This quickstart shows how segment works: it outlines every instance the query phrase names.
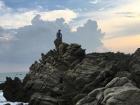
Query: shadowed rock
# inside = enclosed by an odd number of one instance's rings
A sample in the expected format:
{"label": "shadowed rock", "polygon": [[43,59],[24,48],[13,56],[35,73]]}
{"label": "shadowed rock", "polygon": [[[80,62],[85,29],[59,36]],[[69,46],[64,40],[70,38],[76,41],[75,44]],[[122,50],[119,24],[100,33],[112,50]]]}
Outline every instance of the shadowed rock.
{"label": "shadowed rock", "polygon": [[22,101],[25,101],[23,95],[24,97],[23,85],[20,79],[16,77],[15,78],[13,81],[11,78],[7,77],[6,80],[5,84],[4,82],[3,93],[5,94],[3,94],[5,98],[9,101],[15,102],[16,101],[20,101],[18,102]]}

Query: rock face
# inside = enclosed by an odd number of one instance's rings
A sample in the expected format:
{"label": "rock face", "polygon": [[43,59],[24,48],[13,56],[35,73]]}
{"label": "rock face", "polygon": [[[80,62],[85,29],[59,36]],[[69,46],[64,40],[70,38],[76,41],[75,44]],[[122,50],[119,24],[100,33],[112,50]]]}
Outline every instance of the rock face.
{"label": "rock face", "polygon": [[18,102],[23,101],[24,101],[24,97],[22,96],[24,96],[23,85],[19,78],[15,77],[15,78],[13,81],[12,79],[7,77],[6,79],[6,83],[5,81],[3,88],[3,93],[5,94],[3,94],[6,99],[12,101],[12,102],[16,101],[20,101]]}
{"label": "rock face", "polygon": [[140,88],[140,47],[139,50],[138,48],[134,54],[132,54],[132,55],[130,63],[130,69],[131,67],[130,71],[132,75],[133,79],[136,83],[139,88]]}
{"label": "rock face", "polygon": [[4,83],[1,83],[0,86],[0,90],[3,90],[4,86]]}
{"label": "rock face", "polygon": [[79,101],[78,101],[76,105],[139,105],[140,101],[139,98],[140,100],[140,89],[139,89],[133,85],[133,84],[128,78],[124,77],[121,78],[117,77],[115,78],[104,87],[102,88],[98,88],[92,91],[85,97]]}
{"label": "rock face", "polygon": [[[74,86],[73,82],[75,78],[68,75],[67,73],[69,69],[73,69],[75,66],[76,65],[82,61],[85,56],[85,50],[82,49],[80,45],[76,44],[73,44],[69,45],[65,43],[62,43],[59,47],[59,52],[55,50],[52,50],[50,51],[45,55],[46,54],[42,54],[42,59],[41,57],[40,62],[36,62],[30,67],[30,71],[29,76],[24,88],[27,92],[31,90],[33,91],[31,96],[30,105],[40,105],[37,103],[40,102],[41,105],[45,105],[45,103],[50,103],[55,105],[59,103],[66,105],[67,104],[71,104],[73,103],[68,100],[72,100],[72,98],[77,92],[75,88],[72,86]],[[42,102],[39,101],[41,99],[39,97],[44,97]],[[36,100],[36,102],[34,101],[32,100]],[[38,93],[37,94],[37,95],[34,94]],[[54,101],[55,99],[55,103]]]}
{"label": "rock face", "polygon": [[[140,88],[139,90],[140,84],[140,48],[132,55],[120,53],[114,53],[110,52],[106,53],[95,53],[85,54],[85,50],[81,48],[81,46],[77,44],[73,44],[61,43],[58,47],[58,49],[51,50],[46,54],[41,53],[41,58],[39,61],[35,61],[30,68],[30,72],[26,76],[23,81],[23,82],[18,85],[19,89],[15,89],[13,84],[5,83],[4,90],[3,88],[5,98],[10,101],[20,101],[29,102],[29,105],[140,105]],[[13,90],[18,98],[13,98],[15,94],[9,92],[9,90]],[[6,88],[7,84],[9,86]]]}

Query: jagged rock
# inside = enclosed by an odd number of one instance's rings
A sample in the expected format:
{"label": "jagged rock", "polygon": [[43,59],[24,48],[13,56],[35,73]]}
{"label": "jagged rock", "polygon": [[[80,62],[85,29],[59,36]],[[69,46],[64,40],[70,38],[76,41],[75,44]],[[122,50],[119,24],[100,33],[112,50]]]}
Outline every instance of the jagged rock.
{"label": "jagged rock", "polygon": [[110,86],[113,88],[107,88],[104,92],[104,99],[102,101],[103,104],[108,105],[113,105],[111,104],[118,105],[138,105],[140,102],[140,89],[136,88],[127,78],[120,78],[119,80],[119,78],[115,80],[114,83],[112,82],[114,85]]}
{"label": "jagged rock", "polygon": [[[125,68],[125,64],[119,62],[125,62],[129,55],[124,55],[120,53],[114,54],[115,53],[95,54],[89,54],[85,56],[85,51],[81,49],[81,46],[77,44],[73,44],[69,45],[63,42],[60,46],[59,54],[54,50],[52,50],[46,54],[47,55],[42,54],[42,58],[40,64],[39,62],[35,62],[32,66],[33,69],[29,77],[31,79],[26,83],[25,88],[27,90],[33,90],[33,93],[37,92],[41,93],[45,91],[46,96],[50,96],[56,98],[57,95],[62,96],[60,97],[64,100],[71,100],[71,102],[69,101],[66,102],[73,103],[76,103],[77,99],[83,98],[79,95],[82,94],[87,94],[94,89],[101,87],[103,87],[115,77],[113,76],[117,76],[120,73],[116,74],[116,73],[120,71],[121,68],[125,69],[123,71],[127,70],[127,68]],[[46,76],[44,78],[44,74],[45,72]],[[116,65],[113,65],[115,61]],[[37,89],[33,88],[37,86]],[[36,82],[36,81],[40,81],[41,82]],[[46,80],[47,82],[44,81]],[[67,105],[66,103],[64,104]]]}
{"label": "jagged rock", "polygon": [[116,73],[115,76],[116,77],[126,77],[130,79],[131,79],[131,75],[132,76],[130,72],[126,71],[120,71]]}
{"label": "jagged rock", "polygon": [[82,49],[80,45],[76,44],[72,44],[70,45],[66,43],[61,43],[59,47],[59,52],[58,52],[55,50],[51,50],[46,54],[41,53],[41,58],[39,61],[35,61],[35,63],[31,65],[30,69],[30,73],[27,75],[23,81],[24,81],[24,88],[26,92],[31,97],[32,97],[32,100],[34,100],[32,96],[32,95],[36,93],[43,93],[44,95],[56,98],[56,96],[60,96],[64,101],[64,99],[69,102],[71,102],[67,100],[72,100],[73,97],[77,94],[77,90],[74,88],[72,87],[76,84],[73,83],[74,79],[74,77],[72,77],[68,76],[67,71],[72,68],[73,68],[84,59],[85,55],[85,50]]}
{"label": "jagged rock", "polygon": [[63,43],[59,45],[59,53],[60,55],[64,55],[65,51],[66,52],[68,46],[70,46],[66,43]]}
{"label": "jagged rock", "polygon": [[[10,82],[4,84],[4,95],[7,100],[11,99],[15,101],[28,101],[30,105],[113,105],[127,105],[136,99],[133,98],[138,97],[139,99],[139,89],[135,86],[140,86],[140,68],[139,70],[140,64],[140,52],[139,50],[132,55],[120,53],[121,52],[115,53],[110,52],[104,53],[95,53],[85,54],[85,50],[81,48],[81,46],[77,44],[68,44],[63,42],[58,45],[57,49],[50,50],[47,54],[42,53],[40,59],[32,64],[30,68],[30,72],[26,76],[23,81],[23,83],[20,82],[17,86],[19,88],[15,88],[15,84],[18,82],[13,82],[13,80],[9,80]],[[127,100],[121,100],[118,98],[119,96]],[[134,102],[134,105],[138,105],[139,101]],[[12,94],[14,90],[14,95]],[[129,96],[132,95],[132,98]]]}
{"label": "jagged rock", "polygon": [[139,105],[140,101],[139,98],[140,100],[140,89],[139,89],[133,85],[133,83],[125,77],[119,78],[117,77],[115,78],[105,86],[106,87],[96,89],[91,92],[85,97],[76,103],[76,105],[93,105],[94,102],[94,105]]}
{"label": "jagged rock", "polygon": [[3,90],[4,86],[4,83],[1,83],[0,86],[0,90]]}
{"label": "jagged rock", "polygon": [[18,102],[22,101],[25,101],[23,97],[24,95],[23,89],[23,85],[19,78],[15,77],[15,78],[13,81],[11,78],[7,77],[6,80],[5,84],[4,82],[3,93],[5,94],[3,94],[5,98],[9,101],[15,102],[16,101],[20,101]]}
{"label": "jagged rock", "polygon": [[75,103],[86,96],[86,94],[80,94],[76,95],[73,99],[74,104]]}
{"label": "jagged rock", "polygon": [[57,99],[57,97],[55,98],[48,96],[38,93],[34,93],[36,94],[33,94],[31,98],[30,103],[29,105],[58,105],[58,103],[61,103],[65,100]]}
{"label": "jagged rock", "polygon": [[102,99],[103,95],[102,97],[102,90],[103,92],[104,88],[98,88],[92,91],[86,96],[78,101],[76,104],[77,105],[87,105],[85,104],[94,105],[98,105],[100,101],[100,100],[97,99]]}
{"label": "jagged rock", "polygon": [[140,47],[139,50],[138,48],[134,54],[132,54],[132,55],[129,67],[130,69],[131,75],[132,73],[132,78],[136,83],[139,88],[140,86]]}
{"label": "jagged rock", "polygon": [[105,96],[103,101],[102,102],[103,104],[108,105],[113,105],[111,104],[116,105],[139,105],[140,101],[139,98],[140,100],[140,90],[136,88],[124,87],[120,87],[122,88],[114,88],[106,90],[104,93]]}

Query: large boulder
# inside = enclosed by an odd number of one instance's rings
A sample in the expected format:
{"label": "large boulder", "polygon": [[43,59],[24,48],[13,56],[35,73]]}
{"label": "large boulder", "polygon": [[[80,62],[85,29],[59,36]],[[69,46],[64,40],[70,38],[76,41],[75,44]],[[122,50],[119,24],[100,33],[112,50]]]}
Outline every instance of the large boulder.
{"label": "large boulder", "polygon": [[98,88],[90,92],[87,96],[83,98],[75,104],[78,105],[139,105],[140,103],[140,89],[139,89],[134,85],[132,81],[131,81],[125,77],[120,78],[118,77],[115,78],[104,87],[100,88]]}

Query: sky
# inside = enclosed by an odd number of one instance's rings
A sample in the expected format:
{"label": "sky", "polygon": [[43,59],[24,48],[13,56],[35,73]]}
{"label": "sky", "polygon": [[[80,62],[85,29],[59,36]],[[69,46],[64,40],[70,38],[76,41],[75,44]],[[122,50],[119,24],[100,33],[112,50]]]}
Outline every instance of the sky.
{"label": "sky", "polygon": [[62,30],[63,40],[68,43],[78,43],[82,45],[82,48],[86,49],[86,53],[95,52],[106,52],[110,51],[115,52],[133,53],[140,45],[140,0],[88,0],[28,0],[0,0],[0,72],[30,71],[28,69],[32,63],[40,58],[41,53],[45,53],[54,47],[53,41],[55,40],[57,30],[60,29]]}

